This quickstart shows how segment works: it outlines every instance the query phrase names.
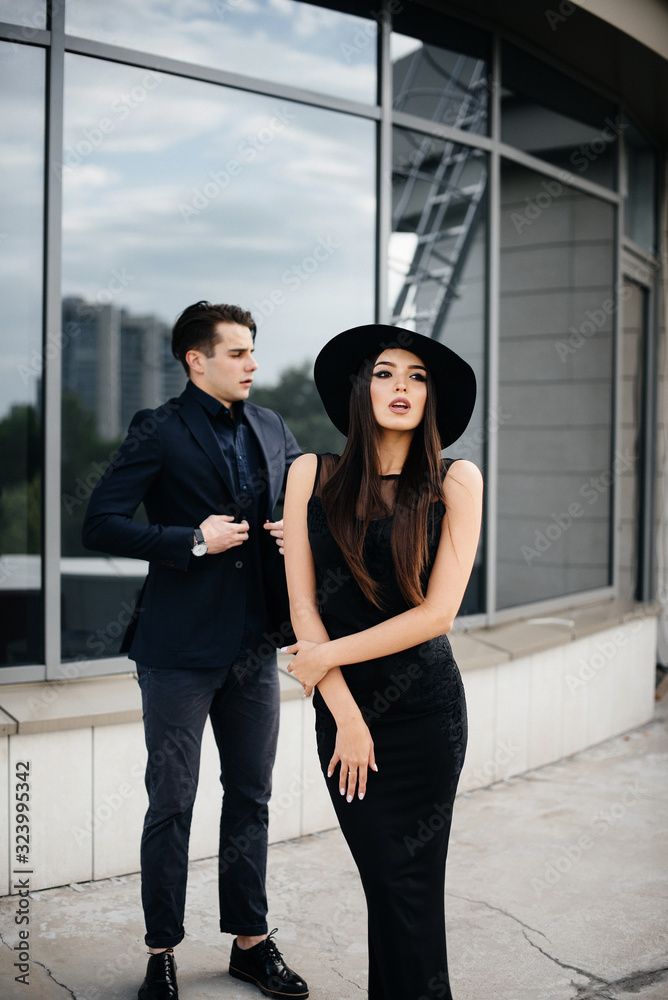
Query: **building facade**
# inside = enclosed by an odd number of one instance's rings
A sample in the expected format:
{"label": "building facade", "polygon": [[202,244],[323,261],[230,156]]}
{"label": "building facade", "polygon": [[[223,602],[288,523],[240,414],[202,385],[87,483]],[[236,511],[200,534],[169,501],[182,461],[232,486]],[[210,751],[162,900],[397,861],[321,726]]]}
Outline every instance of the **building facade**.
{"label": "building facade", "polygon": [[[133,746],[126,772],[141,758],[139,715],[128,663],[117,650],[147,567],[83,550],[79,535],[86,502],[136,411],[181,392],[185,375],[170,353],[169,331],[180,310],[197,299],[238,302],[257,318],[257,401],[280,409],[306,450],[338,450],[341,438],[327,427],[309,377],[319,347],[338,331],[375,320],[412,328],[445,342],[473,364],[480,389],[472,424],[449,454],[477,461],[487,481],[484,532],[453,642],[466,677],[471,705],[488,722],[472,750],[468,787],[547,762],[649,718],[656,663],[668,657],[668,600],[666,280],[666,147],[668,139],[668,3],[643,0],[632,7],[587,0],[544,8],[523,0],[512,3],[386,0],[373,8],[354,0],[317,4],[289,0],[196,0],[184,5],[0,0],[0,119],[3,276],[0,351],[0,700],[4,755],[30,751],[38,761],[69,740],[87,760],[80,814],[93,816],[103,786],[92,744]],[[72,835],[72,862],[44,860],[44,885],[132,870],[133,855],[113,854],[110,832],[129,828],[133,805],[104,827],[84,865]],[[278,836],[305,832],[332,821],[325,802],[300,806],[298,829],[277,824]],[[506,731],[523,744],[507,763],[496,759]],[[298,777],[312,773],[304,735]],[[298,711],[286,678],[286,712]],[[294,755],[284,746],[286,776]],[[301,706],[298,727],[310,724]]]}

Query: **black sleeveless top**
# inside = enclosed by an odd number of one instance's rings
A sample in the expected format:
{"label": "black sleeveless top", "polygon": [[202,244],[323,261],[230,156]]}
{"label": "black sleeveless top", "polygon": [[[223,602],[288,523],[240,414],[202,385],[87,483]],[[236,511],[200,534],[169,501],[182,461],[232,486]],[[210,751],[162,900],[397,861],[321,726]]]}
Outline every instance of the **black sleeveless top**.
{"label": "black sleeveless top", "polygon": [[[309,540],[315,566],[318,603],[322,620],[331,640],[362,631],[410,609],[399,588],[391,550],[392,514],[375,518],[370,523],[364,543],[364,560],[370,575],[381,584],[381,609],[368,600],[357,583],[330,531],[321,498],[322,487],[334,468],[339,456],[319,455],[314,489],[308,504],[307,520]],[[461,682],[447,636],[443,635],[392,655],[341,667],[344,677],[367,722],[381,716],[399,713],[423,713],[437,711],[449,705],[459,695]],[[437,552],[445,510],[443,502],[438,500],[431,504],[428,533],[428,560],[424,582],[428,578]],[[391,512],[398,477],[383,477],[387,484],[386,501]],[[327,710],[317,688],[314,692],[314,704],[318,708]],[[443,470],[445,475],[452,461],[445,458]]]}

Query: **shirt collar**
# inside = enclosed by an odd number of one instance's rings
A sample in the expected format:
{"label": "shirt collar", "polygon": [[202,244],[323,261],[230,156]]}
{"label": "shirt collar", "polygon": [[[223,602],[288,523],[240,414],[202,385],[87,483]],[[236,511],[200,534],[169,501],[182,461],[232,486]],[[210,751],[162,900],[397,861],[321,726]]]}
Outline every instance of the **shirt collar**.
{"label": "shirt collar", "polygon": [[210,394],[200,388],[189,379],[187,384],[186,389],[212,417],[224,416],[234,421],[235,415],[238,420],[243,419],[245,400],[236,401],[234,413],[226,406]]}

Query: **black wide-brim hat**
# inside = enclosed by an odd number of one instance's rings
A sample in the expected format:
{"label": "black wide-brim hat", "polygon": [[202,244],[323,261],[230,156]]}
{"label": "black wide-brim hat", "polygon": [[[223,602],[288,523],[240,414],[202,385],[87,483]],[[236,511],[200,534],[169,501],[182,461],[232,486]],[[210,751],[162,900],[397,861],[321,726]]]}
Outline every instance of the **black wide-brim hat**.
{"label": "black wide-brim hat", "polygon": [[442,447],[446,448],[461,436],[469,423],[476,401],[476,377],[470,365],[444,344],[410,330],[379,324],[371,324],[350,329],[335,336],[320,351],[314,363],[314,381],[327,413],[337,429],[347,436],[349,428],[349,403],[353,382],[366,358],[375,358],[385,349],[404,349],[417,355],[427,367],[436,389],[436,420]]}

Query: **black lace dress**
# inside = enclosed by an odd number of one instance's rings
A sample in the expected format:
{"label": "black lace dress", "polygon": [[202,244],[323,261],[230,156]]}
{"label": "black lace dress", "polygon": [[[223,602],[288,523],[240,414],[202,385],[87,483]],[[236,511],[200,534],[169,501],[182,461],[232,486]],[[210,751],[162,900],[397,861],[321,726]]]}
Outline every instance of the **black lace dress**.
{"label": "black lace dress", "polygon": [[[467,731],[465,698],[461,678],[446,636],[442,636],[389,656],[342,667],[344,677],[371,731],[379,772],[369,772],[366,798],[348,803],[338,790],[338,769],[327,783],[340,824],[359,870],[368,905],[369,1000],[430,1000],[435,996],[451,1000],[446,953],[444,903],[445,866],[454,797],[465,754]],[[315,566],[321,617],[331,639],[359,632],[409,609],[397,584],[391,553],[392,504],[397,477],[386,477],[386,502],[389,510],[371,522],[365,541],[365,561],[372,577],[382,583],[382,611],[365,599],[330,532],[321,499],[321,488],[337,462],[335,456],[319,456],[315,487],[308,506],[308,533]],[[314,694],[318,751],[324,775],[334,749],[337,725],[317,689]],[[436,554],[445,510],[440,500],[432,504],[429,529],[429,571]]]}

